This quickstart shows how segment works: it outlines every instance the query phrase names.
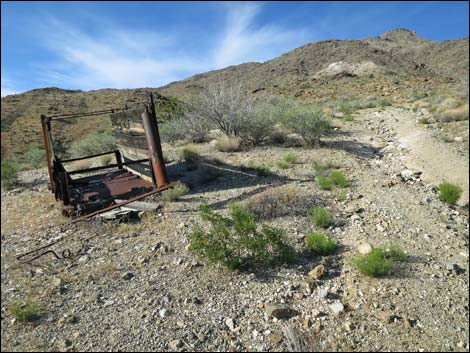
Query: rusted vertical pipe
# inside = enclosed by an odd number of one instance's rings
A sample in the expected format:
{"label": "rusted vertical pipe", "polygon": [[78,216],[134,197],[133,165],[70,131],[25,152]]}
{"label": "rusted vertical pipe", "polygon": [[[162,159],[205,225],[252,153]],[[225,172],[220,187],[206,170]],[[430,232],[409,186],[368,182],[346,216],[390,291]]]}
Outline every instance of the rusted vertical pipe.
{"label": "rusted vertical pipe", "polygon": [[59,176],[60,189],[62,201],[64,206],[66,206],[70,204],[70,200],[68,184],[67,175],[65,172],[59,172],[58,178]]}
{"label": "rusted vertical pipe", "polygon": [[50,140],[49,138],[51,129],[50,120],[47,116],[43,115],[41,115],[41,123],[42,127],[43,137],[46,153],[47,164],[49,177],[50,181],[49,189],[54,191],[54,184],[52,168],[51,151]]}
{"label": "rusted vertical pipe", "polygon": [[143,121],[144,128],[149,149],[149,155],[151,163],[152,170],[156,180],[157,187],[161,187],[168,184],[168,180],[165,166],[164,164],[163,155],[156,125],[156,121],[149,112],[149,108],[147,106],[145,112],[143,112],[141,116]]}

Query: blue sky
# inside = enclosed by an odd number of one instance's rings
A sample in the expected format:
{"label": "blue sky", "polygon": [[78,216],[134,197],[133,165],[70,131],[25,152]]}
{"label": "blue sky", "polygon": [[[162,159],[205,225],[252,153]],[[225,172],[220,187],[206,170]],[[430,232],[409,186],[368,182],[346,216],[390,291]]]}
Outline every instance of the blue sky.
{"label": "blue sky", "polygon": [[264,62],[306,43],[328,39],[359,39],[378,35],[393,28],[404,27],[416,31],[419,36],[438,41],[468,37],[469,18],[467,2],[170,2],[1,2],[1,96],[41,87],[53,86],[70,89],[80,89],[156,87],[202,72],[251,61]]}

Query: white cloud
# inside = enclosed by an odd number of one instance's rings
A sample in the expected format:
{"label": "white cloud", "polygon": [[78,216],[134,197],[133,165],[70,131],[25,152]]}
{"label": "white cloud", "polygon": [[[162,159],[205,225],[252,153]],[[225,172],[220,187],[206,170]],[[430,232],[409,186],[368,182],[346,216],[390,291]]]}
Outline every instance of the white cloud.
{"label": "white cloud", "polygon": [[7,96],[8,95],[17,94],[18,92],[18,91],[12,88],[12,81],[9,79],[8,79],[2,75],[1,80],[1,97]]}
{"label": "white cloud", "polygon": [[226,29],[219,45],[214,52],[214,63],[217,68],[224,67],[250,61],[265,61],[271,59],[300,45],[305,43],[307,33],[303,30],[292,30],[273,25],[256,26],[255,20],[261,9],[259,4],[248,3],[242,5],[230,6],[228,11]]}
{"label": "white cloud", "polygon": [[[200,38],[201,42],[186,47],[187,35],[172,31],[167,34],[149,30],[135,30],[126,28],[113,22],[108,18],[92,19],[92,25],[85,25],[83,20],[80,26],[59,20],[54,17],[43,16],[42,20],[35,28],[36,42],[47,50],[52,57],[46,62],[38,62],[31,64],[34,71],[32,75],[41,86],[53,86],[80,89],[158,87],[202,72],[251,61],[264,61],[275,57],[304,43],[306,38],[306,32],[300,29],[295,30],[269,24],[257,25],[256,21],[262,5],[251,3],[224,4],[226,10],[225,27],[218,34],[208,33]],[[14,92],[9,86],[5,86],[2,80],[2,92]],[[188,48],[207,48],[197,52]]]}

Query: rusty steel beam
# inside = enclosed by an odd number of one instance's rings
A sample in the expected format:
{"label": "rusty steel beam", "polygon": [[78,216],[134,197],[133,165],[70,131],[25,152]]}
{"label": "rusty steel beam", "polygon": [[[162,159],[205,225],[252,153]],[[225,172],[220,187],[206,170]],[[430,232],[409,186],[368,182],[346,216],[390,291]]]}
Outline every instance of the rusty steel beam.
{"label": "rusty steel beam", "polygon": [[50,183],[49,188],[51,189],[49,190],[54,190],[54,184],[52,166],[52,156],[50,136],[51,129],[50,118],[44,115],[41,115],[41,124],[42,128],[43,138],[46,154],[47,164]]}
{"label": "rusty steel beam", "polygon": [[64,163],[76,161],[80,160],[89,159],[105,155],[112,154],[116,153],[118,150],[112,150],[114,151],[110,151],[96,154],[82,157],[72,158],[74,159],[61,160],[62,163]]}
{"label": "rusty steel beam", "polygon": [[168,179],[164,162],[163,155],[160,142],[156,120],[149,112],[149,107],[147,106],[145,110],[141,115],[143,122],[146,137],[149,149],[149,156],[151,163],[151,168],[153,173],[155,177],[157,189],[169,184]]}
{"label": "rusty steel beam", "polygon": [[122,170],[122,166],[140,163],[148,161],[148,159],[141,159],[139,160],[132,161],[126,162],[122,162],[121,160],[121,163],[110,164],[103,166],[94,167],[83,169],[76,170],[68,172],[69,175],[77,174],[79,173],[83,173],[100,170],[105,169],[107,169],[117,167]]}
{"label": "rusty steel beam", "polygon": [[64,206],[68,206],[70,203],[70,198],[68,185],[67,174],[66,172],[59,172],[59,183],[61,195],[61,199],[62,201]]}

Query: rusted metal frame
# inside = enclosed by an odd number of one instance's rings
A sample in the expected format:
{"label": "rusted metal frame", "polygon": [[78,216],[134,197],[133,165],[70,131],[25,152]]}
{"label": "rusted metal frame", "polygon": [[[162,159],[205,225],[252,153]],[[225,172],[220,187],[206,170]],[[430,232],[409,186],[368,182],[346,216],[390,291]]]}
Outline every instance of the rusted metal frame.
{"label": "rusted metal frame", "polygon": [[61,195],[61,199],[63,203],[64,206],[68,206],[70,203],[70,197],[68,184],[68,180],[67,173],[65,172],[59,172],[59,184]]}
{"label": "rusted metal frame", "polygon": [[44,115],[41,115],[41,122],[43,137],[44,144],[46,153],[46,157],[50,184],[49,186],[50,190],[54,190],[54,183],[52,165],[52,157],[51,142],[51,138],[50,134],[51,130],[50,118]]}
{"label": "rusted metal frame", "polygon": [[84,216],[75,219],[70,222],[71,223],[75,223],[86,219],[94,216],[108,211],[125,205],[127,204],[141,199],[174,186],[174,183],[170,183],[168,184],[157,188],[153,190],[140,195],[119,203],[107,207],[96,211]]}
{"label": "rusted metal frame", "polygon": [[123,163],[121,154],[119,150],[116,150],[115,153],[116,160],[118,168],[119,169],[123,169]]}
{"label": "rusted metal frame", "polygon": [[110,164],[105,166],[101,166],[84,169],[77,170],[68,172],[69,175],[94,171],[99,170],[112,168],[121,166],[128,165],[145,162],[149,160],[147,159],[142,159],[138,160],[126,162],[123,162],[114,164]]}
{"label": "rusted metal frame", "polygon": [[149,150],[149,155],[153,176],[156,182],[156,187],[159,188],[169,184],[164,162],[162,150],[158,132],[158,126],[156,120],[155,108],[152,95],[150,95],[151,103],[146,107],[145,112],[141,114]]}
{"label": "rusted metal frame", "polygon": [[54,121],[58,120],[62,120],[72,118],[88,117],[98,115],[113,113],[117,111],[124,110],[123,108],[112,108],[114,109],[109,109],[101,111],[96,111],[83,113],[63,114],[51,116],[49,118]]}
{"label": "rusted metal frame", "polygon": [[112,150],[114,151],[110,151],[96,154],[83,157],[73,158],[74,159],[61,160],[62,163],[70,162],[87,159],[93,158],[105,155],[112,154],[118,152],[118,150]]}

